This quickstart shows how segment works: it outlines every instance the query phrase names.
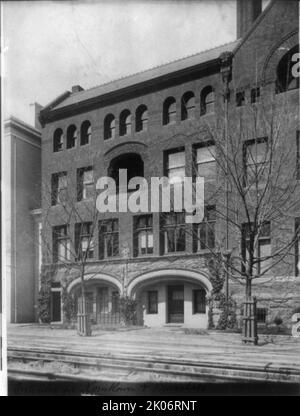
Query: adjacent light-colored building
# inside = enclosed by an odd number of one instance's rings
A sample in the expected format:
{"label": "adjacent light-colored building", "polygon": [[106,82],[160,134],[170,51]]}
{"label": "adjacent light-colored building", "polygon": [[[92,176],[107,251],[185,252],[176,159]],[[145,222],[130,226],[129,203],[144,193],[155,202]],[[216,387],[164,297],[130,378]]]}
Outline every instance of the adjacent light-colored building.
{"label": "adjacent light-colored building", "polygon": [[6,290],[6,299],[5,306],[7,321],[11,323],[32,322],[36,320],[36,302],[38,294],[39,268],[39,242],[38,235],[41,200],[40,201],[41,187],[41,129],[32,126],[14,117],[11,117],[4,122],[4,136],[2,142],[2,173],[3,183],[2,192],[3,209],[2,213],[3,235],[3,283]]}

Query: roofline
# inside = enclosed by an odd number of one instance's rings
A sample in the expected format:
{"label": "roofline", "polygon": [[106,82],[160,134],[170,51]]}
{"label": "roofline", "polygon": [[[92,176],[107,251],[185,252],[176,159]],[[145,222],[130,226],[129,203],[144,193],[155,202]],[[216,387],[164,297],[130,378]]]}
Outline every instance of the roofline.
{"label": "roofline", "polygon": [[[115,99],[119,96],[123,96],[142,89],[148,88],[151,86],[177,79],[191,73],[191,71],[195,72],[199,70],[203,70],[207,68],[212,68],[220,64],[220,55],[219,57],[191,66],[153,78],[133,84],[123,88],[114,90],[104,94],[100,94],[94,97],[52,110],[53,103],[57,104],[56,100],[42,109],[40,115],[40,120],[43,126],[50,121],[54,120],[58,117],[69,113],[75,109],[80,109],[92,106],[111,99],[111,100]],[[180,58],[174,62],[186,59],[184,58]],[[109,84],[117,81],[117,80],[106,83]],[[227,43],[230,45],[236,41]],[[130,77],[138,74],[128,75]],[[210,50],[219,48],[220,46],[217,47]],[[97,88],[98,87],[94,87],[90,89]],[[141,72],[147,72],[147,70]],[[170,64],[168,63],[164,65]]]}
{"label": "roofline", "polygon": [[44,107],[43,108],[42,110],[51,110],[54,106],[59,104],[60,103],[72,93],[68,90],[67,90],[61,94]]}
{"label": "roofline", "polygon": [[14,127],[22,130],[30,134],[40,138],[41,136],[41,131],[38,129],[25,122],[18,118],[14,116],[11,116],[5,120],[4,121],[4,127],[6,128],[10,127]]}

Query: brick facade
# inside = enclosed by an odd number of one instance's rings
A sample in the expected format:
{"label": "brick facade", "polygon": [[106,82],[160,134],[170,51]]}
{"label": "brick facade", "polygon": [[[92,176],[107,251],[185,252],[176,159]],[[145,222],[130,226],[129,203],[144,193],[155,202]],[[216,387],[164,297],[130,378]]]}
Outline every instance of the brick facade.
{"label": "brick facade", "polygon": [[[207,125],[223,126],[224,110],[224,85],[221,73],[221,55],[227,51],[233,54],[232,69],[232,80],[229,85],[230,90],[229,117],[232,129],[242,116],[250,124],[247,107],[236,108],[235,93],[243,90],[249,102],[251,88],[258,86],[268,112],[274,102],[281,111],[290,114],[285,133],[290,145],[293,145],[298,125],[298,89],[275,95],[276,67],[283,54],[282,46],[291,48],[297,43],[298,23],[298,1],[275,1],[261,14],[248,31],[244,27],[243,38],[239,41],[199,55],[199,63],[181,60],[173,64],[168,74],[168,66],[158,75],[154,72],[152,78],[138,74],[108,85],[108,92],[75,92],[41,111],[41,119],[44,125],[42,136],[42,179],[45,189],[51,182],[51,175],[60,171],[67,171],[72,183],[76,183],[76,170],[93,163],[96,177],[106,176],[111,160],[126,153],[138,153],[144,161],[144,177],[148,180],[154,176],[162,177],[164,173],[164,151],[184,147],[186,159],[186,176],[192,176],[193,145],[208,140]],[[133,213],[117,214],[104,214],[104,218],[119,218],[119,246],[127,244],[129,248],[129,260],[119,259],[100,261],[97,249],[95,259],[88,264],[86,273],[106,274],[126,286],[143,274],[161,270],[190,270],[198,273],[200,281],[202,276],[209,277],[206,261],[208,252],[193,253],[192,238],[189,232],[186,237],[186,250],[183,254],[160,255],[159,226],[159,214],[153,214],[154,255],[146,258],[133,258]],[[278,264],[264,283],[254,284],[253,294],[257,295],[263,307],[267,307],[269,320],[280,314],[288,325],[293,308],[300,305],[299,298],[300,281],[295,275],[294,257],[290,256],[284,264]],[[75,124],[78,130],[85,120],[90,121],[92,128],[91,144],[84,146],[77,145],[72,149],[63,148],[61,152],[53,153],[53,133],[58,128],[62,128],[65,137],[68,125]],[[213,114],[200,115],[200,93],[207,86],[213,86],[215,94],[215,110]],[[195,96],[195,118],[182,121],[180,108],[182,95],[190,90]],[[175,98],[177,105],[176,124],[163,126],[163,102],[170,96]],[[148,129],[144,132],[135,132],[135,111],[141,103],[148,108]],[[132,113],[132,134],[119,136],[119,114],[126,108]],[[46,191],[44,189],[43,214],[52,225],[61,225],[59,213],[60,207],[48,207]],[[111,113],[116,119],[116,135],[114,139],[104,140],[104,118]],[[294,233],[294,224],[292,218],[280,229],[272,229],[272,244],[276,244],[285,232],[287,237]],[[58,272],[53,275],[53,282],[59,282],[63,278],[69,284],[79,276],[73,270],[66,272],[60,267]],[[240,303],[245,289],[235,282],[230,282],[230,294]],[[84,221],[89,221],[89,214],[82,211],[83,204],[78,201],[78,208]],[[52,245],[52,229],[48,226],[45,230],[48,242]],[[224,233],[223,224],[217,224],[217,233]],[[50,261],[44,246],[44,260],[47,265]],[[294,216],[300,216],[299,206],[295,206]],[[95,94],[88,99],[83,98],[86,93]],[[237,236],[230,236],[232,245]],[[263,131],[262,124],[257,129]],[[70,192],[76,192],[75,186]]]}

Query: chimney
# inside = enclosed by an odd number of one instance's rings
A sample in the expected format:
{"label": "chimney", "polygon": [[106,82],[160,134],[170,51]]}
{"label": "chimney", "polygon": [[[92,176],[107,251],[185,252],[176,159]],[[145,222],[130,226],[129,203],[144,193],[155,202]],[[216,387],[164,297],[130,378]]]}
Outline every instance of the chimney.
{"label": "chimney", "polygon": [[244,36],[251,27],[253,23],[262,12],[262,0],[237,0],[237,37],[238,39]]}
{"label": "chimney", "polygon": [[34,127],[38,130],[42,130],[42,127],[39,120],[39,116],[41,109],[42,111],[43,106],[36,102],[35,102],[32,104],[29,105],[34,107]]}
{"label": "chimney", "polygon": [[76,93],[84,90],[84,88],[83,88],[79,85],[74,85],[76,86],[72,86],[72,93]]}

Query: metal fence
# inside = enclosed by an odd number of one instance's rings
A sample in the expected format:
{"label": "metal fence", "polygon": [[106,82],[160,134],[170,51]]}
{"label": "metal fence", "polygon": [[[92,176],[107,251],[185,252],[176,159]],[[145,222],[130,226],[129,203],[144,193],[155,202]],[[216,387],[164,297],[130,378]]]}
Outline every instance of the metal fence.
{"label": "metal fence", "polygon": [[[122,317],[120,305],[120,300],[118,296],[113,295],[107,296],[103,296],[94,298],[87,297],[86,302],[86,313],[89,314],[90,318],[92,324],[117,325],[122,322]],[[78,304],[80,306],[80,298]]]}

